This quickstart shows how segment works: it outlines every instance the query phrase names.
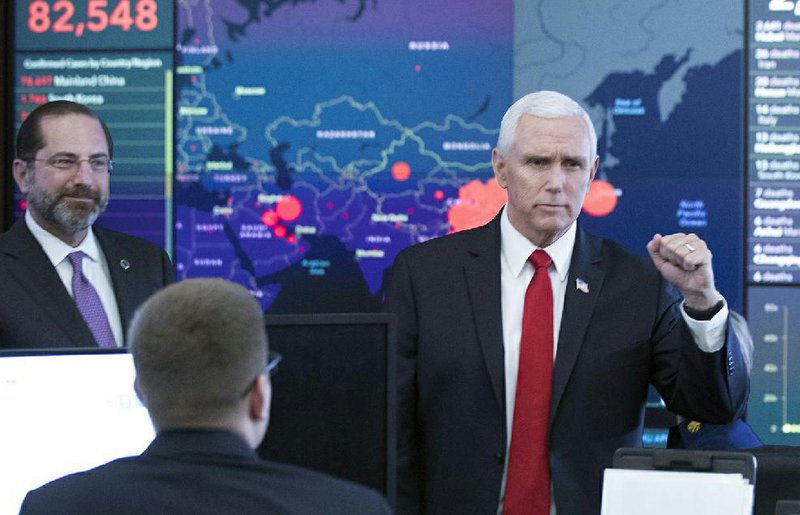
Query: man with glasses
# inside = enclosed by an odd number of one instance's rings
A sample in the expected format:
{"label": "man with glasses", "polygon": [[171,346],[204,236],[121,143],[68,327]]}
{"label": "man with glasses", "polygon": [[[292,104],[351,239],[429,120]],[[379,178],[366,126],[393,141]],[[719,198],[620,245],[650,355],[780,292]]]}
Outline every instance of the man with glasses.
{"label": "man with glasses", "polygon": [[94,469],[62,478],[27,494],[20,513],[28,515],[56,513],[85,514],[104,513],[123,514],[287,514],[366,515],[391,513],[387,504],[378,492],[333,477],[295,467],[261,460],[255,452],[268,427],[272,391],[269,375],[276,359],[268,360],[268,347],[261,308],[245,288],[221,279],[191,279],[166,287],[147,301],[135,315],[128,335],[136,373],[135,389],[150,416],[158,436],[140,456],[120,459]]}
{"label": "man with glasses", "polygon": [[173,269],[166,252],[141,239],[93,226],[108,204],[110,175],[113,168],[113,142],[108,128],[93,110],[83,105],[67,101],[55,101],[39,106],[22,123],[17,136],[13,175],[17,185],[26,198],[26,213],[7,233],[0,235],[0,288],[4,293],[0,308],[0,348],[122,347],[127,325],[135,309],[156,290],[172,281]]}

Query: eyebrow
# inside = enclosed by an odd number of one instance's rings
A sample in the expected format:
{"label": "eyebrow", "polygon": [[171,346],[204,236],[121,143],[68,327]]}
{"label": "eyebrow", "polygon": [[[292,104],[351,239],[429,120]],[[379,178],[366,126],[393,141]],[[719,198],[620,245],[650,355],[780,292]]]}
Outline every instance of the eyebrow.
{"label": "eyebrow", "polygon": [[[548,162],[554,161],[554,156],[546,154],[541,154],[530,153],[521,155],[522,162],[526,163],[535,160],[544,160]],[[582,156],[562,155],[561,157],[561,161],[574,161],[579,163],[584,167],[588,161]]]}
{"label": "eyebrow", "polygon": [[[49,158],[58,157],[69,157],[77,159],[79,158],[79,155],[72,152],[64,151],[56,152]],[[89,155],[88,159],[92,159],[104,157],[109,157],[107,153],[103,152],[100,152]]]}

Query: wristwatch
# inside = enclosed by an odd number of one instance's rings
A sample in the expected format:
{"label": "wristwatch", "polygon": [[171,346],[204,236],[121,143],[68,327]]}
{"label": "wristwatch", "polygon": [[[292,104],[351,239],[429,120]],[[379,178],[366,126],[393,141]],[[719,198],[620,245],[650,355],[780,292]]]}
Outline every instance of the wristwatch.
{"label": "wristwatch", "polygon": [[720,294],[719,299],[717,303],[711,307],[703,310],[697,310],[690,307],[684,302],[683,309],[690,318],[700,321],[707,321],[712,319],[725,305],[725,301]]}

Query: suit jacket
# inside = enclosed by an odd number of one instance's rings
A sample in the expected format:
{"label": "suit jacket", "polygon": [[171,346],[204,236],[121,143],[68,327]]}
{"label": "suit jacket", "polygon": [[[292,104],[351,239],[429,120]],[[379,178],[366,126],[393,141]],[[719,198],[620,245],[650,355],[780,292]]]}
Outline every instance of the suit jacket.
{"label": "suit jacket", "polygon": [[79,514],[154,514],[231,515],[266,514],[387,515],[391,512],[385,500],[374,490],[322,474],[291,466],[263,461],[239,437],[225,431],[205,430],[173,430],[160,433],[153,442],[140,456],[120,459],[88,471],[67,476],[28,493],[19,512],[25,515],[61,513]]}
{"label": "suit jacket", "polygon": [[[550,456],[551,476],[558,515],[599,514],[603,468],[610,466],[616,448],[640,446],[648,383],[656,386],[670,409],[693,418],[718,423],[726,423],[742,412],[750,386],[734,332],[729,330],[725,347],[717,353],[700,352],[679,312],[679,296],[650,262],[607,240],[587,235],[579,228],[570,267],[556,359],[554,364],[550,424]],[[403,250],[395,261],[387,297],[388,308],[398,316],[398,446],[398,513],[496,514],[507,447],[500,267],[500,215],[486,226],[429,241]],[[577,278],[588,283],[588,293],[575,286]]]}
{"label": "suit jacket", "polygon": [[[84,347],[98,346],[92,334],[47,256],[26,225],[24,219],[20,219],[5,233],[0,235],[0,289],[3,293],[0,303],[0,349]],[[156,291],[173,281],[173,269],[168,257],[163,250],[139,238],[93,226],[93,231],[107,260],[124,334],[137,307]]]}

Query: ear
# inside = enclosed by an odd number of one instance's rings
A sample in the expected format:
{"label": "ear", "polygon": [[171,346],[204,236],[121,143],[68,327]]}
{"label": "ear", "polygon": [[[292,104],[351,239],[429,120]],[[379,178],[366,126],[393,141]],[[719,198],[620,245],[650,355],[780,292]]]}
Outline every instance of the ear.
{"label": "ear", "polygon": [[495,177],[501,188],[506,189],[507,187],[507,168],[508,164],[506,158],[502,156],[502,155],[497,147],[495,147],[492,152],[492,164]]}
{"label": "ear", "polygon": [[255,380],[248,399],[249,403],[249,413],[252,420],[263,421],[268,419],[270,409],[272,392],[271,383],[266,375],[261,374]]}
{"label": "ear", "polygon": [[27,194],[29,189],[28,186],[28,176],[29,174],[28,163],[20,159],[14,159],[13,164],[13,177],[19,189],[23,194]]}
{"label": "ear", "polygon": [[590,173],[589,182],[590,184],[594,179],[597,171],[599,167],[599,156],[596,156],[592,165],[592,168]]}

